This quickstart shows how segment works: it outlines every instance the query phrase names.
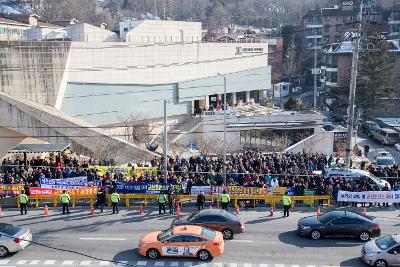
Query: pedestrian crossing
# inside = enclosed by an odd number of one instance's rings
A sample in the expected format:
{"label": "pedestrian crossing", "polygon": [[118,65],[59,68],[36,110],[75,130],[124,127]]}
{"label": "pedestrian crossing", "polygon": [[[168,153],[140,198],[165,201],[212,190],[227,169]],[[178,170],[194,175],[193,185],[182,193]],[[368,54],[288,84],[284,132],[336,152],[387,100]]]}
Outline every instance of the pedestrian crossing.
{"label": "pedestrian crossing", "polygon": [[8,259],[0,260],[0,267],[8,267],[41,266],[67,266],[71,267],[76,266],[87,266],[92,267],[96,266],[129,267],[133,266],[138,267],[336,267],[338,266],[331,265],[323,266],[306,264],[302,265],[294,264],[256,263],[232,263],[218,262],[216,261],[204,263],[196,260],[190,261],[185,260],[181,261],[175,260],[168,261],[158,260],[125,261],[122,260],[117,262],[105,261],[83,260],[44,260],[24,259],[18,260]]}

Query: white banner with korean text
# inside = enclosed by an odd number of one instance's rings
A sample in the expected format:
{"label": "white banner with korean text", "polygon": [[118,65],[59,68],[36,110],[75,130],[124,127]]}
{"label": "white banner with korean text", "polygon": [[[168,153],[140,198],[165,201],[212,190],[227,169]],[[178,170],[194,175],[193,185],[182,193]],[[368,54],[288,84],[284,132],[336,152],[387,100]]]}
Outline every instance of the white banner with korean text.
{"label": "white banner with korean text", "polygon": [[337,201],[346,202],[354,202],[375,203],[400,203],[400,191],[372,191],[356,192],[352,192],[339,190],[338,194]]}

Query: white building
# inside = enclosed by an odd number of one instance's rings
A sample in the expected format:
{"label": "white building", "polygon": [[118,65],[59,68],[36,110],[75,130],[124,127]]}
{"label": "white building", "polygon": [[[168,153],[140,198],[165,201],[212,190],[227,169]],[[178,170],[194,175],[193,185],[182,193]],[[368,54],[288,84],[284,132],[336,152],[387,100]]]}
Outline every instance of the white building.
{"label": "white building", "polygon": [[0,17],[0,41],[11,41],[24,39],[23,38],[26,30],[30,29],[30,24],[23,23],[16,21]]}
{"label": "white building", "polygon": [[106,29],[106,24],[103,23],[100,27],[85,23],[80,23],[76,24],[71,24],[66,27],[67,31],[67,36],[74,42],[119,42],[118,34]]}
{"label": "white building", "polygon": [[281,83],[273,84],[272,96],[273,98],[277,98],[284,97],[290,94],[291,92],[291,83],[283,82],[279,82]]}

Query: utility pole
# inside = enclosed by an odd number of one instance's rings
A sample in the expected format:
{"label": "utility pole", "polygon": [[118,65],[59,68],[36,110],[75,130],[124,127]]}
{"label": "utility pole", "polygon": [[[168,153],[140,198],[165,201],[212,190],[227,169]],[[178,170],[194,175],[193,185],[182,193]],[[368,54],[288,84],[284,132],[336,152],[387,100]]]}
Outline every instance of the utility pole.
{"label": "utility pole", "polygon": [[226,86],[226,76],[219,73],[217,73],[218,75],[223,77],[224,81],[224,128],[223,126],[224,130],[223,145],[224,149],[223,162],[223,183],[225,187],[227,185],[226,176],[226,169],[227,165],[226,160],[227,149],[226,142],[226,119],[227,105]]}
{"label": "utility pole", "polygon": [[164,139],[164,182],[167,183],[168,169],[167,170],[168,164],[168,145],[167,126],[167,105],[168,101],[166,100],[164,100]]}
{"label": "utility pole", "polygon": [[314,110],[317,110],[317,39],[313,39],[315,40],[314,47],[314,71],[313,69],[314,75],[314,100],[313,104]]}
{"label": "utility pole", "polygon": [[155,10],[155,15],[157,18],[158,14],[157,5],[157,0],[154,0]]}
{"label": "utility pole", "polygon": [[358,28],[355,33],[354,48],[353,47],[352,59],[351,78],[349,98],[348,124],[347,139],[346,156],[345,161],[350,167],[351,156],[351,152],[353,148],[353,139],[354,129],[353,131],[354,123],[354,107],[355,101],[356,83],[358,63],[359,58],[358,53],[361,35],[362,24],[362,20],[363,16],[362,14],[363,4],[361,0]]}
{"label": "utility pole", "polygon": [[164,0],[163,3],[163,20],[166,20],[166,0]]}

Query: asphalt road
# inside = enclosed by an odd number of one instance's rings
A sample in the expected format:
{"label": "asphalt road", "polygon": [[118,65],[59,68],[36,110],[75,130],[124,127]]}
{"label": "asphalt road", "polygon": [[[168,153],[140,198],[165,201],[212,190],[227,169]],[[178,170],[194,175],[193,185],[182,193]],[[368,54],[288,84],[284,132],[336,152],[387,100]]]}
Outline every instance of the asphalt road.
{"label": "asphalt road", "polygon": [[373,161],[377,151],[380,150],[384,150],[390,153],[398,164],[400,163],[400,151],[396,150],[394,146],[385,146],[375,141],[363,134],[359,134],[357,138],[357,142],[361,147],[363,149],[365,144],[367,143],[370,147],[370,151],[368,155],[368,160]]}
{"label": "asphalt road", "polygon": [[[229,267],[286,267],[349,266],[365,266],[359,259],[362,243],[352,239],[326,239],[315,241],[297,236],[296,227],[298,219],[316,213],[313,209],[307,208],[294,210],[289,218],[282,218],[282,211],[276,212],[274,217],[269,217],[266,209],[259,208],[241,211],[241,216],[245,223],[245,232],[226,242],[224,254],[206,265],[194,259],[168,259],[164,258],[153,261],[140,256],[136,252],[137,241],[141,235],[149,231],[164,229],[168,227],[174,217],[167,215],[160,216],[156,213],[145,210],[145,216],[139,216],[137,211],[132,210],[123,210],[117,215],[107,213],[90,216],[88,210],[76,209],[69,215],[59,215],[60,209],[50,209],[50,216],[43,218],[41,209],[30,211],[27,216],[20,216],[16,210],[4,210],[5,214],[0,221],[28,227],[32,230],[35,242],[48,246],[65,249],[89,255],[93,258],[74,253],[56,250],[44,247],[38,244],[32,244],[26,249],[5,259],[0,260],[0,266],[112,266],[117,264],[108,261],[117,261],[127,263],[131,266],[188,267],[192,266]],[[379,216],[383,234],[396,233],[400,224],[400,219],[397,212],[391,207],[368,211],[369,215]]]}

